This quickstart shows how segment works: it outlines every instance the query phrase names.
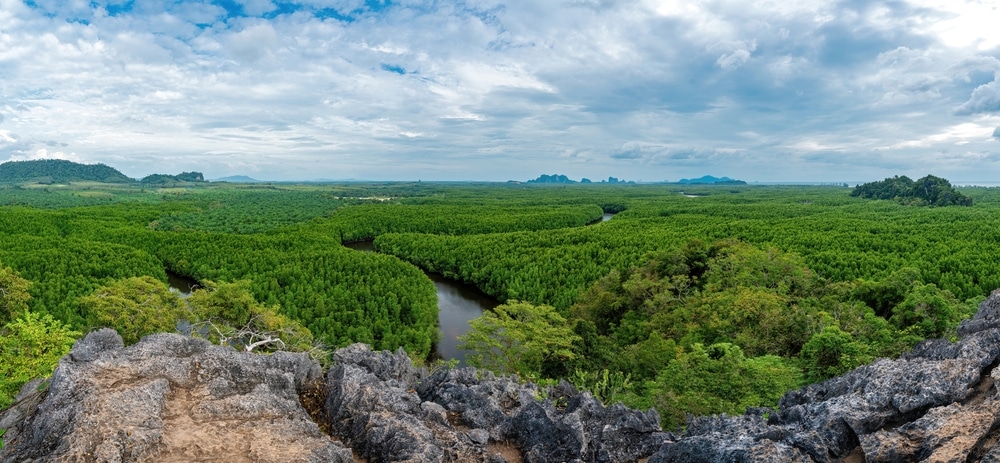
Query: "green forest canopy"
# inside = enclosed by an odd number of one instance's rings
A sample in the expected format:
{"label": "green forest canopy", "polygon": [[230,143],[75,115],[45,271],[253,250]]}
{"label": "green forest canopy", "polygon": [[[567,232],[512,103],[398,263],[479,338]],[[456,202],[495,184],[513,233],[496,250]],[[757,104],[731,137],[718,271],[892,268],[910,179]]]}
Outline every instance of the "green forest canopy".
{"label": "green forest canopy", "polygon": [[[255,303],[308,330],[313,339],[334,347],[364,341],[382,350],[403,347],[415,357],[427,356],[436,338],[436,302],[433,284],[417,267],[470,283],[528,313],[542,305],[550,316],[537,319],[572,329],[572,349],[541,350],[530,362],[507,362],[508,368],[541,381],[565,377],[607,399],[659,410],[667,427],[682,426],[685,413],[741,412],[745,406],[771,405],[789,388],[835,375],[879,356],[895,355],[922,338],[947,335],[1000,280],[993,267],[1000,254],[1000,190],[970,187],[962,190],[976,205],[963,208],[917,208],[851,197],[848,188],[761,186],[440,184],[418,183],[315,185],[195,184],[183,188],[128,186],[71,185],[57,189],[1,188],[0,240],[0,267],[9,267],[31,285],[0,317],[0,325],[38,326],[57,335],[114,323],[93,304],[94,294],[130,294],[142,277],[142,294],[164,294],[150,281],[166,282],[166,269],[202,281],[241,284]],[[342,242],[373,238],[381,254],[360,253],[341,247]],[[606,212],[618,212],[612,220],[590,226]],[[21,317],[23,309],[52,319]]]}
{"label": "green forest canopy", "polygon": [[851,192],[851,196],[874,199],[889,199],[909,205],[946,206],[973,206],[973,200],[954,190],[949,181],[945,179],[929,175],[915,181],[905,176],[897,176],[878,182],[872,182],[859,185]]}
{"label": "green forest canopy", "polygon": [[76,181],[89,181],[107,183],[127,183],[135,181],[126,176],[116,169],[103,164],[86,165],[65,160],[45,159],[47,160],[13,161],[0,164],[0,183],[38,182],[43,183],[66,183]]}

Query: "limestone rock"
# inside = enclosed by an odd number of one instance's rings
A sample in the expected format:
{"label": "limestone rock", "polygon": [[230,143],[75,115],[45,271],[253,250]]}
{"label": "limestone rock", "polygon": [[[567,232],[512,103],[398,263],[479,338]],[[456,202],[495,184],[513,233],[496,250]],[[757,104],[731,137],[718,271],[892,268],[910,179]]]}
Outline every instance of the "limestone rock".
{"label": "limestone rock", "polygon": [[159,334],[146,337],[134,346],[123,347],[121,339],[113,330],[105,329],[93,332],[75,344],[70,354],[61,359],[40,402],[31,410],[21,410],[4,437],[5,446],[0,451],[0,462],[48,461],[105,461],[109,462],[156,461],[353,462],[351,452],[322,433],[298,402],[298,392],[307,382],[321,378],[319,364],[302,354],[255,355],[213,345],[203,340],[172,334]]}
{"label": "limestone rock", "polygon": [[520,459],[527,463],[562,461],[613,462],[633,462],[652,454],[669,437],[659,429],[657,414],[653,411],[643,413],[620,406],[606,407],[590,395],[577,393],[569,384],[563,384],[548,393],[559,398],[555,400],[538,398],[541,393],[535,386],[471,368],[439,371],[433,374],[414,368],[403,352],[373,352],[363,345],[354,345],[336,352],[337,365],[326,375],[329,394],[325,407],[331,429],[368,461],[437,461],[500,462]]}

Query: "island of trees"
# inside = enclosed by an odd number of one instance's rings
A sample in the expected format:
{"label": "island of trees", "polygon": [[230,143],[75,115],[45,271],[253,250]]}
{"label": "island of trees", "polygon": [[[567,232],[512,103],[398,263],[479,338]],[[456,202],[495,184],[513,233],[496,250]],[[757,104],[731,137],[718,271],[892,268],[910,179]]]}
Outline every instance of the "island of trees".
{"label": "island of trees", "polygon": [[[246,350],[301,349],[322,358],[330,348],[363,341],[379,349],[403,348],[414,358],[427,363],[438,335],[435,288],[425,271],[474,285],[503,303],[476,321],[464,338],[469,363],[546,385],[565,379],[607,401],[657,409],[667,429],[683,426],[686,414],[742,413],[746,407],[772,406],[786,390],[827,378],[884,356],[896,356],[923,339],[948,336],[1000,282],[1000,189],[961,188],[972,207],[908,207],[895,201],[869,201],[832,186],[669,185],[555,185],[415,183],[285,184],[280,185],[185,182],[184,186],[83,182],[57,186],[32,182],[0,185],[0,408],[6,407],[25,380],[47,374],[80,333],[111,325],[130,341],[155,331],[180,331]],[[201,287],[184,299],[167,287],[167,271],[195,279]],[[357,253],[341,243],[372,239],[377,253]],[[595,224],[605,213],[616,213],[612,220]],[[703,196],[695,200],[680,194],[682,190]]]}
{"label": "island of trees", "polygon": [[851,196],[874,199],[885,199],[897,201],[902,204],[924,206],[973,206],[973,200],[956,191],[947,179],[929,175],[915,181],[905,176],[896,176],[877,182],[866,183],[858,186],[851,192]]}

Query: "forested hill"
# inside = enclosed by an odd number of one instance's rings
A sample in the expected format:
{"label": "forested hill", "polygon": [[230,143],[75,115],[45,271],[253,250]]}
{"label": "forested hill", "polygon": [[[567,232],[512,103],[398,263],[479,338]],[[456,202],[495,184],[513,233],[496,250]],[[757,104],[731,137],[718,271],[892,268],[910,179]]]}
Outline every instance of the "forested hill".
{"label": "forested hill", "polygon": [[973,200],[955,191],[948,180],[938,177],[928,175],[915,181],[905,176],[895,176],[879,182],[872,182],[859,185],[851,192],[851,196],[874,199],[892,199],[902,204],[910,205],[943,206],[957,205],[962,206],[973,206]]}
{"label": "forested hill", "polygon": [[204,175],[200,172],[196,172],[184,172],[178,175],[154,174],[147,176],[140,180],[140,183],[150,185],[157,185],[172,184],[186,182],[205,182]]}
{"label": "forested hill", "polygon": [[43,183],[65,183],[77,181],[93,181],[105,183],[129,183],[134,181],[116,169],[103,164],[86,165],[65,160],[50,160],[13,161],[0,164],[0,183],[38,182]]}

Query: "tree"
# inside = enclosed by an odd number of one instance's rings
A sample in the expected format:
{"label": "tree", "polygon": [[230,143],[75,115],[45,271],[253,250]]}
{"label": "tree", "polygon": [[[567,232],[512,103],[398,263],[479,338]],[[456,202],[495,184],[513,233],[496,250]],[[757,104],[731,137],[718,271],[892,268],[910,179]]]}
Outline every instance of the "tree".
{"label": "tree", "polygon": [[191,314],[179,295],[170,291],[167,285],[149,276],[141,276],[112,282],[100,288],[90,295],[79,298],[80,305],[90,327],[111,327],[118,331],[126,345],[135,343],[143,336],[154,333],[174,331],[178,321],[191,319]]}
{"label": "tree", "polygon": [[0,331],[0,410],[7,408],[22,385],[32,379],[50,375],[61,357],[68,353],[76,339],[81,333],[70,329],[67,325],[54,319],[49,315],[42,315],[25,311],[16,319],[6,324]]}
{"label": "tree", "polygon": [[824,328],[821,332],[814,334],[811,338],[803,347],[800,356],[806,381],[810,383],[815,383],[839,375],[870,361],[871,357],[866,355],[864,346],[854,340],[852,335],[842,330],[836,324]]}
{"label": "tree", "polygon": [[28,301],[32,298],[28,290],[30,282],[24,279],[14,270],[8,267],[0,267],[0,323],[14,319],[17,315],[28,309]]}
{"label": "tree", "polygon": [[470,321],[470,331],[460,338],[459,348],[474,352],[466,357],[470,365],[486,368],[502,374],[518,374],[530,378],[540,377],[544,362],[555,359],[570,360],[575,359],[574,344],[582,341],[566,321],[552,306],[531,304],[526,302],[511,301]]}
{"label": "tree", "polygon": [[272,351],[279,350],[302,351],[318,353],[322,350],[313,345],[313,337],[310,331],[299,323],[279,313],[280,306],[268,306],[256,301],[250,291],[250,281],[243,280],[231,283],[215,283],[211,281],[203,281],[203,288],[194,291],[187,300],[194,318],[200,326],[193,330],[191,334],[200,334],[215,342],[235,347],[247,351]]}
{"label": "tree", "polygon": [[950,291],[938,289],[935,284],[924,284],[916,283],[903,301],[893,308],[890,322],[900,329],[908,328],[915,329],[917,334],[925,338],[932,338],[944,336],[964,318],[971,316],[975,310],[957,300]]}
{"label": "tree", "polygon": [[728,343],[718,343],[706,347],[696,343],[690,351],[681,353],[670,359],[651,386],[651,393],[654,403],[660,414],[665,428],[674,429],[683,425],[687,414],[705,415],[721,413],[740,414],[748,407],[772,405],[788,390],[798,385],[800,381],[800,371],[782,358],[770,355],[759,357],[747,358],[738,346]]}

